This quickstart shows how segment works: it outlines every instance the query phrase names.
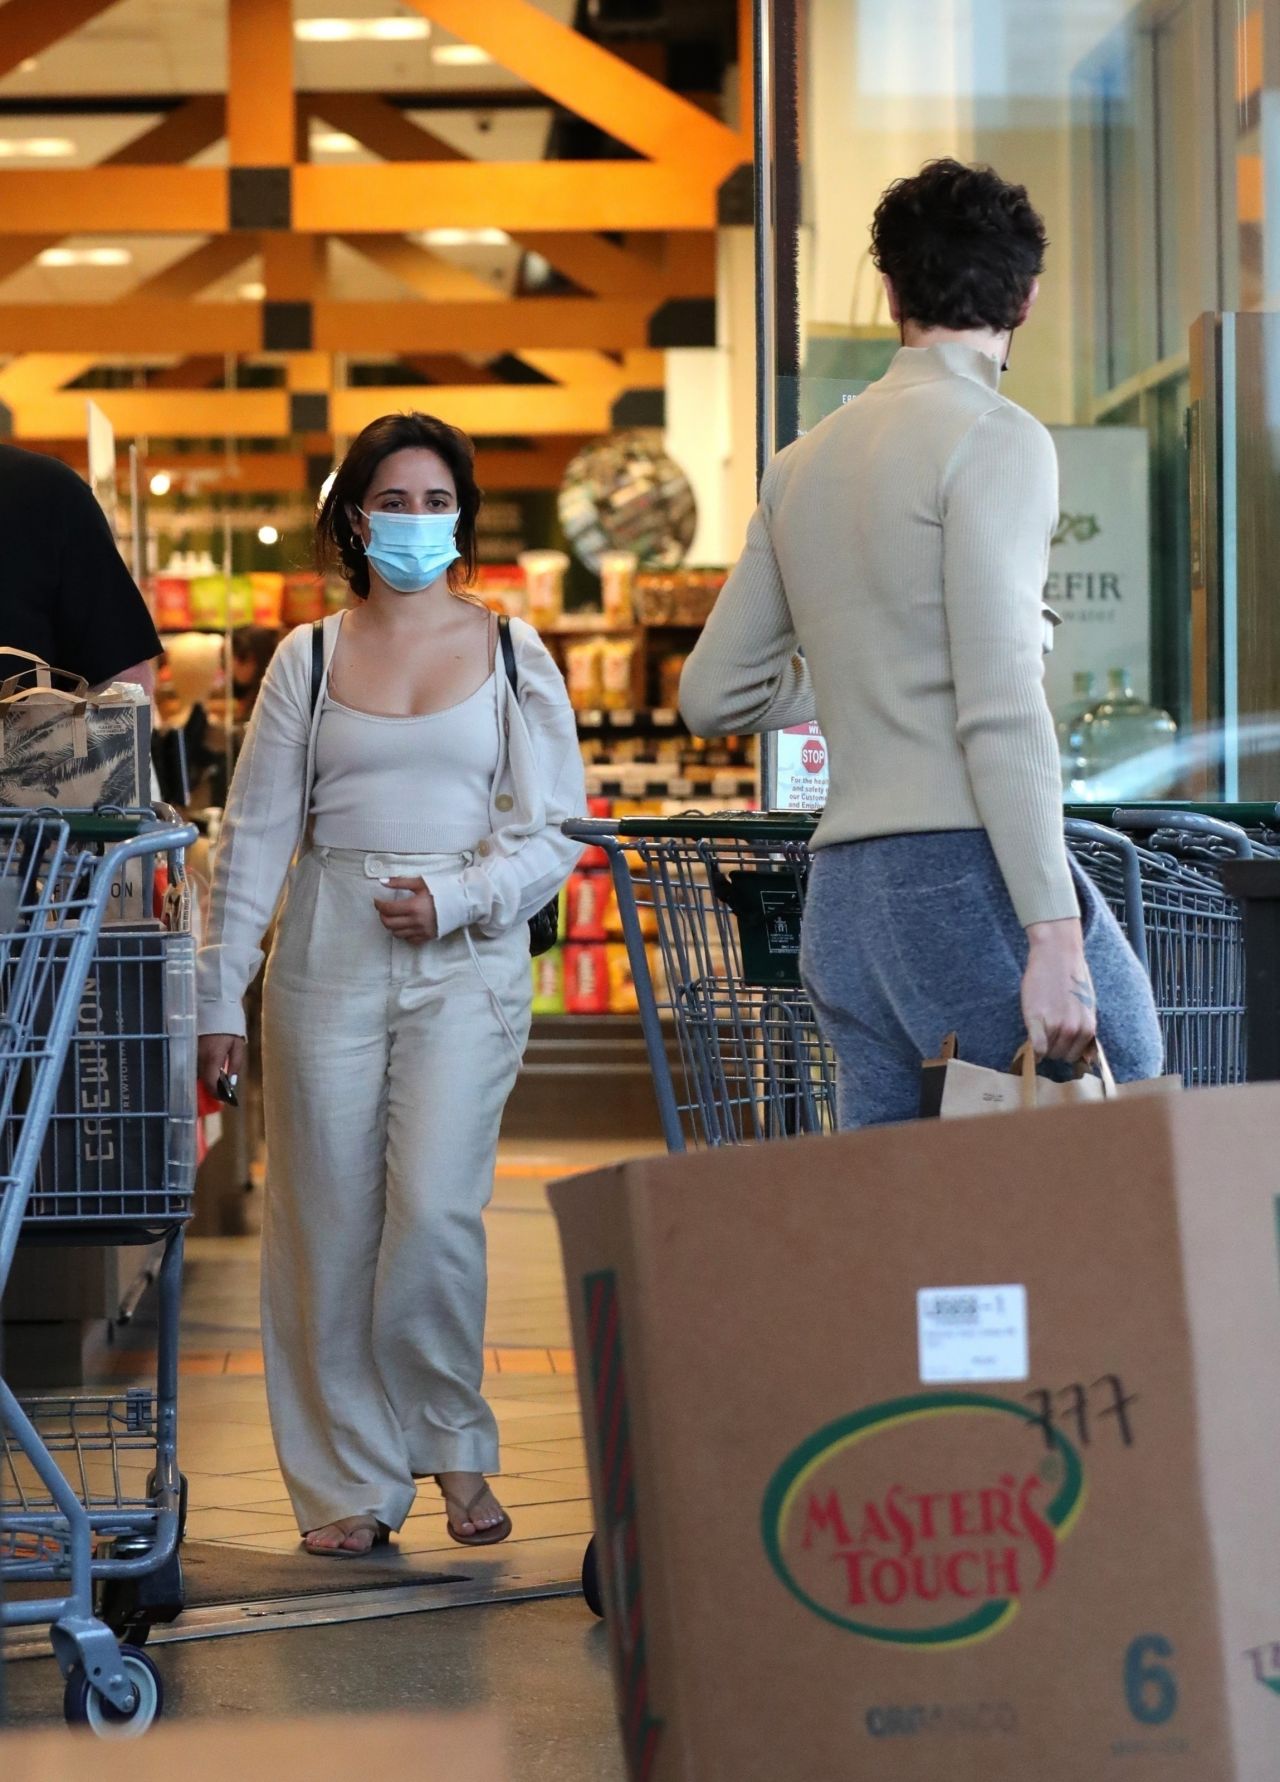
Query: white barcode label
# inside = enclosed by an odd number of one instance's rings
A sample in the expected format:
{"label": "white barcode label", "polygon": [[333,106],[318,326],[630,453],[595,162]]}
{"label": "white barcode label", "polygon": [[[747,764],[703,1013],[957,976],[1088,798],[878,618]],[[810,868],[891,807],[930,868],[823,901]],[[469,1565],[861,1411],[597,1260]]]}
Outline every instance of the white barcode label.
{"label": "white barcode label", "polygon": [[925,1384],[1023,1381],[1029,1377],[1029,1351],[1026,1289],[1023,1285],[923,1288],[917,1293],[920,1379]]}

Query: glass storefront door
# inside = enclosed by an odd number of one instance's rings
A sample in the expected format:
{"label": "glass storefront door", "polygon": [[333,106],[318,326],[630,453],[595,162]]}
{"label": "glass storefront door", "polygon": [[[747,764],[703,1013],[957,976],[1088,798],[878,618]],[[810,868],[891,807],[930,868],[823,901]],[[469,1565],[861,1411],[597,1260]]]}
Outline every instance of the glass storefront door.
{"label": "glass storefront door", "polygon": [[[1059,450],[1062,517],[1052,551],[1048,597],[1063,618],[1046,679],[1062,742],[1065,797],[1099,804],[1151,798],[1280,799],[1280,605],[1272,588],[1280,543],[1280,0],[789,0],[758,0],[763,73],[761,130],[762,444],[777,450],[881,374],[897,345],[867,244],[872,211],[883,188],[938,155],[985,163],[1028,187],[1052,241],[1040,302],[1017,340],[1003,390],[1051,428]],[[787,763],[806,743],[802,738],[766,750],[766,800],[803,800],[808,782]],[[1108,700],[1125,721],[1105,726],[1080,720]]]}

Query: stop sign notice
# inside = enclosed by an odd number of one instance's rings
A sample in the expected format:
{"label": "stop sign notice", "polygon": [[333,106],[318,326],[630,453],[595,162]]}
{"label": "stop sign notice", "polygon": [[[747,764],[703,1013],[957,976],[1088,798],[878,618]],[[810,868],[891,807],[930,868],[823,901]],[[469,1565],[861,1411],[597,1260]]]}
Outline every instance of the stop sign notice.
{"label": "stop sign notice", "polygon": [[804,744],[801,751],[801,762],[806,771],[812,774],[822,773],[827,763],[827,754],[823,740],[819,737],[811,737]]}

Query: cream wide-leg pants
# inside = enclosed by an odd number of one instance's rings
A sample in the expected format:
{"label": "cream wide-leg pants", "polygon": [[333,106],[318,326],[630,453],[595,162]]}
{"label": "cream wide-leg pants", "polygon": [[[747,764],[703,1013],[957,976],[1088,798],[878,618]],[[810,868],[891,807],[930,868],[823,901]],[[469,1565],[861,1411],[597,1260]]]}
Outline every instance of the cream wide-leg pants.
{"label": "cream wide-leg pants", "polygon": [[415,1476],[454,1470],[498,1470],[496,1421],[481,1395],[487,1280],[483,1211],[491,1195],[500,1121],[529,1031],[531,984],[526,926],[492,940],[464,932],[418,947],[390,937],[373,907],[384,877],[436,876],[462,867],[461,857],[377,855],[318,848],[298,864],[268,967],[264,998],[264,1085],[268,1167],[262,1265],[263,1342],[270,1413],[279,1458],[301,1530],[363,1513],[399,1529],[416,1498]]}

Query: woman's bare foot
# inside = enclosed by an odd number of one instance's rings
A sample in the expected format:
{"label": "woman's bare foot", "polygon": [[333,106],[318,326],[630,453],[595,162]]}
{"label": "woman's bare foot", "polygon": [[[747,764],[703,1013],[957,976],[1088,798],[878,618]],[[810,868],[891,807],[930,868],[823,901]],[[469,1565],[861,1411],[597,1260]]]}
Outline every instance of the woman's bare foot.
{"label": "woman's bare foot", "polygon": [[367,1555],[376,1546],[386,1544],[389,1537],[389,1529],[374,1518],[366,1516],[356,1516],[341,1519],[308,1532],[303,1536],[303,1545],[309,1553],[324,1556],[357,1557]]}
{"label": "woman's bare foot", "polygon": [[482,1474],[474,1472],[449,1472],[434,1475],[446,1502],[449,1530],[454,1539],[464,1544],[490,1544],[506,1538],[511,1530],[510,1519],[497,1500]]}

